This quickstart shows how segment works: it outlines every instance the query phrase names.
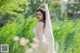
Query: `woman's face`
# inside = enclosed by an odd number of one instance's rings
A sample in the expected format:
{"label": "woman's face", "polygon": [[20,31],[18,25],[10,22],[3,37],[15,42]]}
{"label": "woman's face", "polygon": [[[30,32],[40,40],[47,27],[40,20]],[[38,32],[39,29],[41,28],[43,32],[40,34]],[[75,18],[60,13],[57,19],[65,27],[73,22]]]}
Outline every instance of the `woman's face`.
{"label": "woman's face", "polygon": [[38,11],[36,16],[37,16],[38,21],[43,21],[43,14],[39,11]]}

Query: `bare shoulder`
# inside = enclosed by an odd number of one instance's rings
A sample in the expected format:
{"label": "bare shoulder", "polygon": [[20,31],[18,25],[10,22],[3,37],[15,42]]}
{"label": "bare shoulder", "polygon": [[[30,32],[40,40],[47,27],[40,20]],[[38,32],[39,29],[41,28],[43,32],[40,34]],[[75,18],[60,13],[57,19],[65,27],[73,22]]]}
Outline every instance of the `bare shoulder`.
{"label": "bare shoulder", "polygon": [[39,26],[43,27],[44,23],[40,22],[39,21],[37,26]]}

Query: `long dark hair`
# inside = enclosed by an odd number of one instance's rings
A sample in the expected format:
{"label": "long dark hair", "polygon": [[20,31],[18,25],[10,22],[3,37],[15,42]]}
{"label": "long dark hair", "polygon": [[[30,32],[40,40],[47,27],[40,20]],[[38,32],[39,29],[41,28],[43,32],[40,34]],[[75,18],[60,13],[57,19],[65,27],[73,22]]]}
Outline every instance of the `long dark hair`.
{"label": "long dark hair", "polygon": [[38,9],[37,12],[39,11],[43,14],[43,18],[44,26],[45,27],[46,15],[45,11],[41,10],[43,9]]}

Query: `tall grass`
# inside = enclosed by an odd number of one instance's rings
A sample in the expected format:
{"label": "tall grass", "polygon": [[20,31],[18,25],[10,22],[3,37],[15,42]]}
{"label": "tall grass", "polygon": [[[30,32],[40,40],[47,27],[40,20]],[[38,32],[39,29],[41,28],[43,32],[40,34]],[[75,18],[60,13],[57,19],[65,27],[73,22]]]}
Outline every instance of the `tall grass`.
{"label": "tall grass", "polygon": [[80,25],[80,20],[78,18],[76,21],[70,20],[58,21],[58,20],[53,23],[53,31],[55,38],[56,42],[57,40],[59,44],[59,53],[80,53],[80,27],[79,23]]}
{"label": "tall grass", "polygon": [[[78,18],[76,21],[68,20],[61,21],[59,20],[55,20],[52,24],[53,28],[53,32],[55,40],[57,41],[59,45],[59,49],[58,53],[80,53],[80,27],[79,23],[80,25],[80,21]],[[9,44],[10,48],[10,52],[8,53],[24,53],[25,50],[24,47],[20,46],[19,41],[18,42],[14,42],[13,40],[14,36],[19,36],[21,38],[22,37],[26,37],[24,38],[29,39],[30,43],[32,42],[32,38],[34,37],[33,31],[32,30],[34,26],[35,26],[37,22],[36,18],[34,18],[30,17],[26,19],[22,18],[17,18],[19,19],[13,20],[15,21],[9,24],[7,22],[7,25],[6,23],[4,27],[0,28],[0,44]],[[25,47],[29,47],[29,43],[28,45]]]}
{"label": "tall grass", "polygon": [[[34,36],[32,31],[33,27],[36,25],[37,22],[35,18],[29,17],[30,18],[24,19],[24,18],[19,18],[13,21],[15,21],[9,24],[7,23],[7,24],[5,24],[5,26],[0,29],[0,44],[9,44],[10,47],[10,53],[15,53],[15,51],[16,51],[16,53],[20,53],[20,52],[23,53],[24,52],[24,50],[22,51],[22,49],[20,48],[20,45],[18,45],[16,46],[16,44],[18,44],[18,43],[14,43],[13,38],[14,38],[14,36],[19,36],[21,38],[21,37],[25,37],[26,39],[29,39],[31,43],[32,42],[32,39]],[[19,48],[20,48],[20,49]],[[14,50],[13,49],[14,49]],[[17,50],[17,51],[16,50]],[[22,52],[21,51],[22,51]]]}

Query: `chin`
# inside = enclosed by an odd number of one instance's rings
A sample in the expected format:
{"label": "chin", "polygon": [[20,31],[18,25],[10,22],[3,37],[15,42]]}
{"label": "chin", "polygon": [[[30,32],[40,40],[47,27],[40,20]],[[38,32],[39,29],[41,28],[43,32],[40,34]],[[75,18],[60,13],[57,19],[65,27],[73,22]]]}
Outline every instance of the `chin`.
{"label": "chin", "polygon": [[42,22],[42,20],[40,19],[37,20],[40,22]]}
{"label": "chin", "polygon": [[41,21],[39,18],[38,21]]}

